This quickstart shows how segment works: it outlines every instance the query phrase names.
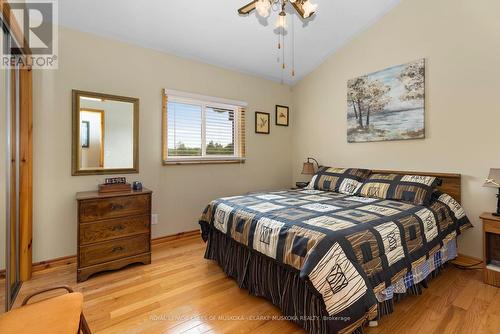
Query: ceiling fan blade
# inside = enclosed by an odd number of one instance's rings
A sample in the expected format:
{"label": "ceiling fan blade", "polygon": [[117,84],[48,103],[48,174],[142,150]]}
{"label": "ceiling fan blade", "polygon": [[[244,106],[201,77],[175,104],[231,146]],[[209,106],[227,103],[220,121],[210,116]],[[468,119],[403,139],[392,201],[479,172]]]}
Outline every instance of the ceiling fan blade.
{"label": "ceiling fan blade", "polygon": [[295,9],[299,14],[301,17],[306,18],[310,17],[314,15],[315,13],[316,12],[312,12],[308,17],[305,16],[305,13],[303,9],[303,4],[298,1],[297,1],[293,3],[292,4]]}
{"label": "ceiling fan blade", "polygon": [[244,6],[239,9],[238,8],[238,13],[241,14],[248,14],[255,9],[257,1],[258,0],[255,0],[251,2]]}

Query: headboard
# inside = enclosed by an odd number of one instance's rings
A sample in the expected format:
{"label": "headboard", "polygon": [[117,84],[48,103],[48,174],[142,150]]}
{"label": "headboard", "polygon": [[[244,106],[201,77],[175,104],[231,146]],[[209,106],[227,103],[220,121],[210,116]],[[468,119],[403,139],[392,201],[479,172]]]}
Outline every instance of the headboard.
{"label": "headboard", "polygon": [[381,170],[372,170],[373,173],[382,174],[405,174],[412,175],[433,176],[438,178],[442,180],[442,184],[437,188],[441,191],[448,194],[461,204],[461,174],[447,173],[442,173],[420,172],[401,171]]}

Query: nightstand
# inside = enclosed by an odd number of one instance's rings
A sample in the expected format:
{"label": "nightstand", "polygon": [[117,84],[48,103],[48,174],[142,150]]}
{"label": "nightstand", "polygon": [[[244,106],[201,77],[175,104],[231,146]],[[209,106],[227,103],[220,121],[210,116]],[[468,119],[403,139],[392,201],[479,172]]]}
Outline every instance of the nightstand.
{"label": "nightstand", "polygon": [[483,248],[484,270],[484,282],[493,286],[500,287],[500,217],[494,215],[490,213],[483,213],[480,217],[483,222]]}
{"label": "nightstand", "polygon": [[293,189],[302,189],[306,188],[309,184],[309,182],[304,182],[298,181],[300,182],[296,182],[295,188],[294,186]]}

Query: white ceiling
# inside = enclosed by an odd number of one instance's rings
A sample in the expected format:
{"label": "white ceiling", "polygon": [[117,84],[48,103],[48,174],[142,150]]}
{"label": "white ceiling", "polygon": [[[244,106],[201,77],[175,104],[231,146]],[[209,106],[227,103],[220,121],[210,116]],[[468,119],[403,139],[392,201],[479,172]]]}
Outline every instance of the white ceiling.
{"label": "white ceiling", "polygon": [[[259,76],[289,84],[293,84],[319,66],[323,61],[357,34],[364,30],[400,2],[400,0],[311,0],[319,5],[318,13],[309,22],[303,23],[297,16],[293,14],[295,37],[295,60],[296,76],[292,78],[289,70],[283,72],[278,62],[278,36],[275,32],[275,22],[278,14],[274,11],[267,21],[260,19],[254,12],[248,16],[239,16],[236,10],[251,0],[141,0],[59,0],[59,20],[61,25],[103,36],[127,42],[234,70]],[[291,59],[291,33],[285,40],[286,59]],[[289,17],[289,31],[292,30]]]}

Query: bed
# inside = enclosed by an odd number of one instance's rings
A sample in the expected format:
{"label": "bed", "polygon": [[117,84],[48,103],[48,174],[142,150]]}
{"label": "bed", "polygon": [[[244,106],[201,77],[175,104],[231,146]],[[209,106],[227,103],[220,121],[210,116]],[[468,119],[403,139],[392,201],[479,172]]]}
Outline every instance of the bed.
{"label": "bed", "polygon": [[[319,177],[311,189],[291,189],[220,198],[209,203],[200,220],[203,240],[207,241],[206,258],[216,261],[228,275],[236,280],[240,287],[248,289],[251,294],[264,297],[280,308],[286,318],[295,322],[311,333],[349,333],[360,331],[367,322],[392,312],[394,297],[409,292],[418,293],[429,277],[436,274],[443,264],[456,257],[456,236],[471,226],[460,204],[460,174],[427,173],[390,171],[369,171],[382,179],[401,178],[404,172],[406,178],[425,176],[436,179],[436,185],[425,203],[416,203],[361,194],[363,182],[352,193],[329,191],[317,186]],[[320,183],[329,186],[333,177],[326,174]]]}

